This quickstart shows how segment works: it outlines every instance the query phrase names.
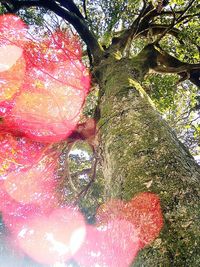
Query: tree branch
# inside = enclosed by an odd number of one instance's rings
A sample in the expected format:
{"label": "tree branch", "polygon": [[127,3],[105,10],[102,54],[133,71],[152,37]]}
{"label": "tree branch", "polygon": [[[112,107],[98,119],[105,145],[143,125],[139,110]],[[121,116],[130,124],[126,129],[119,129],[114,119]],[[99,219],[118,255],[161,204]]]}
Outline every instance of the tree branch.
{"label": "tree branch", "polygon": [[3,3],[1,4],[5,7],[7,11],[12,13],[12,9],[7,3]]}
{"label": "tree branch", "polygon": [[[159,37],[154,43],[154,44],[158,44],[161,40],[174,26],[180,22],[181,22],[183,15],[191,8],[193,4],[196,0],[192,0],[188,5],[176,19],[175,15],[171,24],[169,26]],[[175,11],[174,14],[176,14]]]}
{"label": "tree branch", "polygon": [[182,14],[181,13],[177,19],[177,23],[180,21],[183,16],[192,6],[196,0],[192,0],[188,5],[183,11]]}
{"label": "tree branch", "polygon": [[[87,47],[88,54],[90,62],[90,64],[93,64],[92,59],[92,55],[94,59],[94,63],[99,61],[99,58],[101,58],[103,51],[96,38],[92,32],[89,29],[85,20],[81,14],[79,10],[79,12],[77,11],[78,9],[74,3],[72,4],[73,1],[70,0],[71,6],[68,4],[66,5],[70,11],[70,12],[57,5],[54,1],[50,0],[46,0],[46,6],[42,5],[45,7],[49,9],[58,15],[66,20],[71,24],[72,24],[77,31],[84,42],[86,43]],[[72,10],[75,10],[77,14],[78,12],[79,16],[72,12]],[[59,1],[62,2],[64,1]]]}
{"label": "tree branch", "polygon": [[[138,34],[146,32],[151,26],[150,21],[152,21],[154,17],[162,15],[167,14],[173,15],[173,20],[171,24],[166,28],[162,32],[158,39],[154,43],[158,43],[168,32],[175,35],[175,31],[174,26],[178,23],[184,19],[188,16],[184,16],[193,5],[196,0],[192,0],[186,7],[184,10],[180,11],[164,11],[160,13],[157,9],[153,7],[151,3],[147,6],[144,5],[142,10],[141,11],[139,16],[133,23],[129,29],[125,30],[123,34],[115,40],[114,41],[118,44],[122,43],[121,44],[122,48],[128,40],[134,38],[134,36],[138,35]],[[162,7],[163,5],[163,7],[167,5],[169,1],[163,1]],[[176,14],[179,14],[178,18],[175,17]]]}
{"label": "tree branch", "polygon": [[136,19],[132,24],[130,28],[124,31],[123,32],[119,37],[114,37],[112,41],[112,43],[109,49],[110,50],[124,50],[126,46],[126,45],[130,39],[132,39],[133,36],[137,31],[139,27],[139,25],[142,19],[145,15],[151,11],[152,7],[151,5],[146,6],[146,2],[144,0],[143,2],[143,6],[140,12],[140,13]]}
{"label": "tree branch", "polygon": [[59,0],[55,1],[60,3],[60,4],[71,12],[77,15],[79,18],[84,19],[84,18],[80,11],[76,5],[73,1],[74,0]]}
{"label": "tree branch", "polygon": [[[138,17],[136,19],[132,24],[129,29],[125,30],[119,37],[115,38],[113,38],[113,42],[112,46],[116,46],[118,49],[119,47],[121,48],[125,47],[129,40],[131,40],[139,33],[146,31],[150,26],[150,22],[155,16],[160,15],[160,14],[154,6],[150,3],[147,5],[146,1],[143,1],[143,6]],[[164,6],[168,4],[168,1],[164,1],[163,3],[163,7]]]}
{"label": "tree branch", "polygon": [[73,204],[76,205],[77,205],[77,204],[81,197],[83,198],[87,193],[91,186],[94,182],[96,178],[97,167],[98,159],[97,154],[96,156],[96,151],[92,151],[94,152],[94,156],[92,168],[92,175],[90,180],[86,186],[80,191],[76,197],[76,199]]}
{"label": "tree branch", "polygon": [[149,61],[148,65],[149,64],[148,68],[156,71],[162,73],[177,73],[181,78],[181,80],[188,79],[194,84],[199,87],[200,87],[200,64],[191,64],[183,62],[172,56],[163,50],[162,51],[160,47],[154,48],[156,47],[152,44],[146,46],[143,50],[137,57],[138,59],[142,59],[145,55],[146,59],[145,62]]}
{"label": "tree branch", "polygon": [[[137,34],[138,37],[138,35],[147,36],[147,34],[150,28],[152,30],[152,34],[155,35],[162,34],[164,30],[165,31],[169,26],[170,25],[160,24],[151,24],[151,26],[147,29],[143,31],[142,32]],[[171,36],[172,35],[178,39],[178,35],[180,34],[180,30],[176,29],[178,28],[173,28],[168,32]]]}
{"label": "tree branch", "polygon": [[[42,0],[38,0],[26,1],[28,0],[21,1],[9,0],[9,4],[10,4],[14,7],[12,8],[11,8],[9,12],[16,13],[19,9],[23,7],[27,7],[28,9],[28,7],[37,6],[42,6],[42,2],[43,2]],[[0,1],[2,3],[6,1]]]}
{"label": "tree branch", "polygon": [[86,0],[83,0],[83,8],[85,16],[85,20],[86,19],[88,18],[87,13],[87,8],[86,4],[87,6]]}
{"label": "tree branch", "polygon": [[[151,34],[155,36],[155,35],[162,34],[167,28],[168,30],[169,25],[161,24],[151,24],[150,29],[152,30],[151,33]],[[176,28],[173,28],[169,30],[168,33],[169,34],[173,36],[178,40],[180,44],[185,44],[185,39],[184,39],[180,37],[181,32],[180,30]],[[200,51],[200,47],[199,45],[195,43],[195,41],[188,36],[187,35],[186,40],[187,40],[191,42],[191,44],[195,45],[198,50],[199,51]],[[149,29],[149,28],[137,34],[137,36],[139,35],[144,36],[146,37],[148,33]]]}

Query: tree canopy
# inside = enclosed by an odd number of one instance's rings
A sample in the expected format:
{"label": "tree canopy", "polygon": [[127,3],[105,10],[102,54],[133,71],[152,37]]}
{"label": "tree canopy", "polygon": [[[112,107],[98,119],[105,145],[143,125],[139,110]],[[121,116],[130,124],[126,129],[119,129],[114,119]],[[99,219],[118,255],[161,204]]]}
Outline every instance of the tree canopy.
{"label": "tree canopy", "polygon": [[129,1],[124,1],[31,1],[3,1],[1,4],[2,13],[10,12],[19,14],[29,24],[41,26],[59,27],[65,21],[74,27],[86,45],[92,69],[99,55],[113,53],[116,51],[121,51],[123,56],[127,56],[132,57],[137,55],[143,48],[149,44],[154,44],[151,48],[151,55],[157,57],[157,62],[151,58],[149,60],[151,69],[155,72],[146,75],[143,84],[147,86],[150,94],[159,109],[169,121],[171,125],[176,131],[182,140],[192,151],[196,155],[198,154],[199,134],[199,126],[198,122],[199,110],[199,53],[200,49],[199,30],[199,11],[200,7],[198,1]]}
{"label": "tree canopy", "polygon": [[[70,44],[64,37],[68,38],[68,33],[73,36],[72,43],[75,47],[77,35],[83,48],[82,60],[89,70],[91,77],[91,88],[84,107],[82,119],[76,129],[70,131],[63,142],[53,144],[51,149],[59,152],[59,159],[58,176],[65,178],[61,183],[55,185],[63,198],[63,202],[77,204],[81,210],[89,224],[101,224],[105,218],[112,219],[108,227],[116,232],[122,227],[127,240],[127,233],[132,224],[124,227],[120,221],[112,225],[118,209],[118,216],[129,222],[133,219],[130,214],[134,217],[136,230],[141,227],[138,211],[143,209],[146,216],[150,216],[150,223],[139,232],[140,245],[132,247],[134,258],[146,245],[148,255],[148,246],[158,235],[163,225],[159,201],[151,192],[160,195],[164,219],[167,223],[163,230],[167,231],[174,217],[174,207],[180,205],[171,203],[171,195],[174,202],[184,199],[183,195],[189,195],[187,203],[192,206],[191,196],[196,189],[191,184],[192,189],[185,189],[190,182],[185,183],[183,189],[178,188],[179,184],[173,176],[179,176],[172,166],[179,166],[178,145],[180,149],[180,155],[184,155],[189,161],[188,166],[181,157],[180,162],[188,174],[193,171],[196,176],[198,167],[191,162],[192,158],[185,147],[181,146],[175,138],[174,133],[178,135],[179,140],[185,144],[198,162],[200,138],[200,36],[200,5],[198,0],[118,0],[114,1],[96,0],[17,0],[1,1],[0,2],[0,14],[15,14],[28,24],[30,39],[35,41],[39,37],[58,36],[53,34],[60,32],[65,51]],[[115,172],[117,178],[111,182],[111,188],[107,188],[105,184],[110,182],[111,171],[114,157],[119,167],[118,171],[122,176],[120,163],[127,174],[128,163],[126,157],[122,163],[120,158],[127,152],[123,136],[136,134],[133,141],[136,148],[131,151],[130,158],[134,158],[136,167],[132,164],[133,173],[141,179],[141,184],[134,190],[135,183],[121,181]],[[176,143],[169,142],[169,153],[172,158],[158,155],[151,157],[156,149],[152,140],[157,141],[156,130],[163,136],[163,144],[171,138]],[[156,116],[146,103],[152,102],[154,107],[168,123],[172,127],[172,132],[166,128],[161,134],[156,127],[157,121],[150,123]],[[181,252],[184,256],[187,240],[186,235],[181,232],[184,248],[176,251],[170,246],[168,255],[169,261],[163,260],[162,264],[168,264],[171,259],[172,267],[184,262],[175,259]],[[110,267],[119,265],[121,267],[130,266],[132,258],[125,258],[127,254],[123,251],[123,260],[118,262],[110,263],[111,258],[101,260]],[[131,120],[135,120],[128,130],[125,113],[129,114],[134,100],[135,112]],[[146,207],[140,205],[140,197],[142,201],[155,203],[155,213],[151,210],[149,215]],[[81,250],[77,257],[71,263],[75,265],[76,259],[82,267],[87,265]],[[150,165],[155,166],[155,170],[150,170],[150,179],[144,180],[146,173],[146,156]],[[150,133],[149,138],[141,140],[136,138],[141,134],[144,139],[142,129],[144,125]],[[97,229],[90,228],[88,236],[93,235],[104,243],[105,239],[99,238]],[[159,239],[153,244],[153,249],[166,250]],[[185,215],[182,229],[189,227],[192,219]],[[158,177],[160,173],[161,178],[158,183],[158,187],[152,187],[153,176]],[[135,85],[134,81],[126,84],[128,74],[133,76],[139,85]],[[124,202],[105,202],[112,197],[122,198]],[[86,250],[92,250],[93,242],[89,239]],[[112,112],[108,111],[112,102],[111,97],[117,97],[121,100],[113,100]],[[147,192],[140,196],[134,193],[142,192],[144,183]],[[170,179],[169,186],[169,197],[166,192],[167,184],[166,177]],[[137,89],[140,93],[133,96],[132,87]],[[170,236],[179,231],[174,227],[170,232]],[[141,109],[148,109],[142,116],[138,115]],[[109,152],[109,142],[113,144],[113,151]],[[134,266],[142,266],[143,262],[139,260]],[[141,232],[146,230],[150,232],[144,237]],[[58,213],[54,212],[51,218],[58,218]],[[113,209],[114,216],[110,218],[109,211]],[[82,222],[83,218],[77,213],[75,215]],[[158,144],[157,149],[162,151],[162,145]],[[139,103],[138,95],[145,101]],[[163,189],[160,193],[159,186],[163,183]],[[144,167],[139,174],[139,170],[144,162]],[[119,128],[115,120],[120,119]],[[60,75],[61,79],[65,80],[65,75]],[[177,215],[177,223],[182,215]],[[189,266],[186,258],[184,266]],[[167,144],[162,153],[165,155]],[[157,160],[163,164],[157,166]],[[127,192],[117,194],[119,190]],[[42,229],[45,224],[42,217]],[[104,126],[111,121],[111,126]],[[141,254],[141,259],[148,257]],[[91,256],[91,267],[94,260]],[[123,72],[127,65],[127,73]],[[116,68],[116,76],[112,74]],[[162,128],[166,124],[158,124]],[[120,82],[115,81],[120,76]],[[118,86],[124,88],[118,91]],[[159,168],[165,170],[162,174]],[[119,244],[117,250],[122,249]],[[117,234],[115,238],[121,239]],[[103,256],[107,255],[105,249]],[[26,53],[31,55],[31,50]],[[198,245],[198,240],[193,242]],[[168,209],[172,211],[170,216]],[[136,142],[140,144],[139,149]],[[198,263],[198,258],[194,263]]]}

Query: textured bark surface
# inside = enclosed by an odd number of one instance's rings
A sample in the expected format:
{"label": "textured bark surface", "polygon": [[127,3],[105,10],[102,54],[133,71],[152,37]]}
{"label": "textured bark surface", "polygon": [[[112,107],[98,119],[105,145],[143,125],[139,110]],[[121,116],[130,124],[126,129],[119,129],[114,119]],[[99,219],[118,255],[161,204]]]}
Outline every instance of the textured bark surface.
{"label": "textured bark surface", "polygon": [[159,266],[189,266],[191,267],[200,266],[200,168],[196,163],[188,151],[178,140],[173,132],[155,109],[149,98],[141,87],[136,81],[139,77],[139,71],[134,68],[134,63],[129,60],[111,61],[111,59],[107,65],[105,60],[96,72],[103,90],[100,102],[100,108],[101,118],[99,123],[101,131],[101,145],[103,168],[106,186],[104,194],[105,199],[114,198],[121,198],[127,200],[131,199],[136,193],[147,191],[155,193],[160,196],[164,219],[164,227],[159,237],[151,245],[140,252],[133,266],[142,266],[146,267]]}

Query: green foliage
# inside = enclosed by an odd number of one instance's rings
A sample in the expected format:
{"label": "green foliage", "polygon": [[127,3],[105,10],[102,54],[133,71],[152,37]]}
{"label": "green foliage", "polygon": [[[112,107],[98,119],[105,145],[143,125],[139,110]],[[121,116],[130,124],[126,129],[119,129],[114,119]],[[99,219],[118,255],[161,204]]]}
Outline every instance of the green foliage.
{"label": "green foliage", "polygon": [[200,127],[198,122],[199,118],[199,112],[196,108],[198,104],[198,96],[199,92],[197,87],[188,82],[184,82],[177,84],[179,79],[177,75],[171,75],[151,74],[146,77],[146,79],[143,85],[151,91],[149,93],[157,108],[161,113],[163,117],[167,120],[170,125],[176,132],[179,138],[190,148],[191,152],[195,155],[199,155],[200,131]]}
{"label": "green foliage", "polygon": [[176,84],[178,80],[178,76],[176,75],[171,75],[153,74],[149,74],[146,78],[144,84],[150,91],[150,95],[159,111],[164,114],[165,113],[170,109],[171,110],[175,110],[176,106],[174,102],[174,98],[176,93],[177,88]]}
{"label": "green foliage", "polygon": [[[94,0],[87,0],[87,7],[88,21],[91,28],[98,37],[101,37],[109,33],[125,29],[130,24],[138,10],[141,6],[141,0],[122,0],[112,1],[98,0],[92,1]],[[82,3],[79,3],[81,1],[76,1],[78,2],[81,9],[82,7]]]}
{"label": "green foliage", "polygon": [[0,3],[0,14],[4,14],[6,12],[6,8]]}
{"label": "green foliage", "polygon": [[18,11],[18,15],[29,25],[32,25],[43,26],[44,18],[44,17],[47,12],[44,8],[31,7],[31,8],[25,9],[21,9]]}
{"label": "green foliage", "polygon": [[183,5],[187,3],[187,1],[181,0],[171,0],[170,3],[172,5],[174,5],[185,6]]}
{"label": "green foliage", "polygon": [[167,34],[163,39],[161,42],[161,47],[166,51],[177,58],[183,62],[187,62],[192,64],[194,63],[198,63],[200,59],[200,55],[199,53],[198,46],[200,46],[200,39],[199,35],[200,29],[199,23],[197,24],[196,18],[194,22],[194,20],[190,22],[186,25],[180,24],[179,27],[180,32],[178,34],[180,42],[176,38],[171,35]]}
{"label": "green foliage", "polygon": [[102,193],[104,189],[104,181],[103,176],[100,175],[100,172],[97,171],[97,175],[95,181],[91,186],[89,191],[86,197],[80,199],[78,203],[79,206],[81,210],[85,216],[87,222],[91,224],[95,222],[95,217],[96,211],[99,206],[104,203],[104,199],[103,198]]}
{"label": "green foliage", "polygon": [[132,57],[133,57],[140,53],[144,47],[148,44],[148,42],[146,38],[139,38],[137,39],[131,44],[130,53]]}
{"label": "green foliage", "polygon": [[[177,86],[179,76],[170,74],[166,75],[156,74],[151,74],[146,77],[144,84],[158,109],[177,132],[180,137],[193,151],[197,144],[199,137],[199,126],[197,122],[198,111],[194,110],[197,103],[198,92],[197,88],[188,82],[183,82]],[[200,45],[200,39],[199,6],[198,1],[187,9],[191,1],[175,0],[171,0],[161,13],[153,18],[153,24],[165,25],[170,28],[174,19],[182,17],[174,26],[175,34],[168,33],[161,39],[160,44],[161,48],[173,56],[184,62],[191,63],[198,63],[200,59],[199,47]],[[107,47],[110,45],[112,38],[127,29],[138,16],[144,5],[150,4],[156,9],[159,1],[151,0],[119,0],[115,1],[95,0],[86,0],[86,15],[83,9],[83,1],[77,0],[75,2],[81,10],[82,14],[87,16],[88,24],[103,45]],[[35,7],[19,9],[18,13],[33,29],[34,34],[48,34],[48,31],[60,27],[64,23],[67,28],[65,22],[50,11],[43,8]],[[149,43],[156,40],[157,36],[152,36],[152,31],[149,27],[147,34],[143,36],[135,36],[129,48],[125,51],[124,56],[135,56]],[[95,110],[98,100],[98,88],[91,91],[87,99],[83,114],[90,117],[94,116]],[[7,11],[1,3],[0,8],[0,13],[4,13]],[[179,12],[186,10],[183,15]]]}
{"label": "green foliage", "polygon": [[[199,122],[200,112],[200,95],[197,87],[186,80],[179,84],[179,74],[167,74],[151,73],[144,78],[143,86],[149,94],[158,110],[178,135],[178,136],[190,149],[194,156],[200,154],[199,143],[200,145],[200,126]],[[133,41],[125,51],[123,56],[135,57],[146,45],[155,41],[159,35],[153,35],[152,27],[148,27],[151,23],[155,25],[165,25],[166,33],[161,39],[159,43],[162,49],[183,62],[190,63],[199,63],[200,59],[200,39],[199,6],[198,2],[185,12],[182,17],[187,16],[185,20],[180,20],[171,27],[174,22],[181,15],[180,11],[184,11],[190,2],[189,0],[170,0],[168,5],[164,8],[164,12],[159,14],[146,23],[147,27],[144,32],[134,35]],[[94,215],[98,206],[103,203],[104,180],[98,163],[98,166],[96,178],[87,191],[87,186],[93,177],[93,172],[94,156],[91,148],[86,142],[77,142],[73,147],[69,155],[67,149],[63,151],[60,161],[60,168],[61,178],[64,178],[61,190],[64,196],[64,200],[70,203],[76,201],[89,223],[94,223]],[[143,9],[144,4],[148,5],[150,3],[156,9],[159,1],[153,0],[90,0],[86,1],[86,14],[84,14],[83,1],[77,0],[75,2],[79,7],[83,15],[87,15],[87,22],[89,27],[94,33],[99,41],[107,47],[111,44],[112,38],[118,36],[130,27]],[[21,9],[18,14],[25,22],[31,26],[31,30],[34,37],[43,34],[47,34],[59,27],[63,29],[70,26],[66,26],[66,21],[46,9],[37,7]],[[91,117],[95,117],[95,110],[98,103],[98,97],[99,89],[96,85],[92,85],[92,89],[87,98],[83,113],[84,116]],[[4,6],[0,3],[0,15],[7,12]],[[172,35],[171,29],[172,27],[174,31]],[[0,228],[4,227],[0,222]]]}

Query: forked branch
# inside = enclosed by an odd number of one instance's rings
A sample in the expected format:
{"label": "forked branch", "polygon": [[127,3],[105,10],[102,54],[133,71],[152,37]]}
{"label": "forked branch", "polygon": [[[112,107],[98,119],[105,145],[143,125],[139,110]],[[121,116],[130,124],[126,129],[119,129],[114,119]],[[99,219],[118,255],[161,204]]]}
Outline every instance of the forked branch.
{"label": "forked branch", "polygon": [[182,62],[161,49],[160,47],[156,47],[155,45],[151,44],[147,45],[137,57],[137,61],[138,60],[144,61],[144,57],[145,58],[145,62],[148,62],[148,66],[146,66],[147,72],[150,68],[151,69],[155,70],[156,72],[165,73],[177,73],[181,78],[181,80],[186,79],[188,79],[197,86],[200,87],[200,64],[191,64],[183,62]]}

